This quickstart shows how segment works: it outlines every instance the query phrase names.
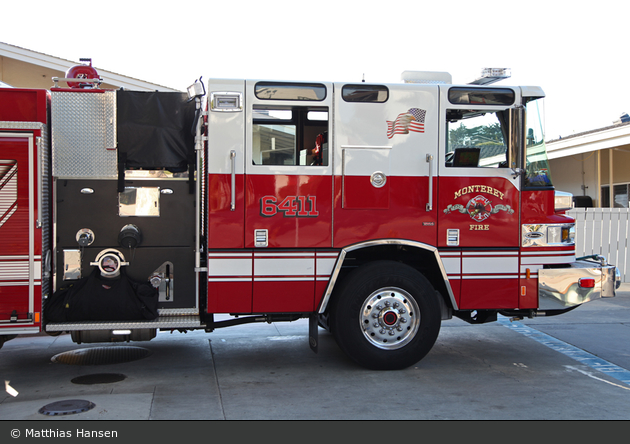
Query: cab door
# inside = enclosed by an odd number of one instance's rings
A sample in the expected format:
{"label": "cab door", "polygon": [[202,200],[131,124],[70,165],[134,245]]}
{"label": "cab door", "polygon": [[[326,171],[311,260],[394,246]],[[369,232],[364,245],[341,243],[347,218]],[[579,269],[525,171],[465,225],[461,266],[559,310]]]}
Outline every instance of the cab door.
{"label": "cab door", "polygon": [[329,149],[329,121],[332,108],[332,85],[323,83],[312,84],[247,81],[248,121],[246,131],[246,157],[245,162],[246,188],[245,243],[246,248],[323,248],[332,246],[332,168]]}
{"label": "cab door", "polygon": [[332,83],[289,83],[246,81],[247,120],[245,132],[246,144],[245,167],[245,219],[244,244],[246,249],[253,249],[253,292],[252,311],[257,312],[314,311],[318,252],[323,248],[332,248],[332,166],[330,149],[330,126],[333,98]]}
{"label": "cab door", "polygon": [[206,167],[208,175],[206,190],[207,215],[208,274],[207,309],[209,313],[250,313],[252,297],[252,264],[251,253],[244,251],[245,187],[245,130],[246,114],[244,102],[245,94],[245,84],[244,80],[216,79],[208,82],[208,118]]}
{"label": "cab door", "polygon": [[415,84],[386,85],[370,84],[340,84],[335,84],[335,211],[334,238],[335,246],[342,247],[355,243],[383,239],[401,239],[419,242],[432,246],[436,246],[437,210],[434,204],[437,195],[436,178],[436,162],[438,143],[438,99],[436,86]]}
{"label": "cab door", "polygon": [[438,244],[443,257],[447,257],[447,273],[455,292],[460,292],[459,309],[514,308],[519,307],[518,288],[520,225],[520,180],[507,163],[508,141],[513,130],[510,124],[510,109],[518,105],[520,100],[513,88],[454,87],[441,85],[440,110],[441,134],[439,164],[438,201],[439,213]]}

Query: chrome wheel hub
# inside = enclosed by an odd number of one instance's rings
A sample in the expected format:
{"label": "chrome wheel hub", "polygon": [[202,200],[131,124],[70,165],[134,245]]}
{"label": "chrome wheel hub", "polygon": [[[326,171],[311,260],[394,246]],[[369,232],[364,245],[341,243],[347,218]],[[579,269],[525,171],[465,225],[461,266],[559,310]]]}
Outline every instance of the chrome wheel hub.
{"label": "chrome wheel hub", "polygon": [[401,348],[414,338],[418,331],[420,323],[420,314],[418,305],[407,291],[395,287],[390,287],[377,290],[366,298],[361,310],[360,322],[363,334],[370,343],[378,348],[390,350]]}

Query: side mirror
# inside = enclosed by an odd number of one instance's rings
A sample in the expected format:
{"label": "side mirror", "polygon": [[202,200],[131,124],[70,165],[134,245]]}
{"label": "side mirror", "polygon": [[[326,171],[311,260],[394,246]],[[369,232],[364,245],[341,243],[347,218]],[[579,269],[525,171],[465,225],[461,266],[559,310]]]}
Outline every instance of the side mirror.
{"label": "side mirror", "polygon": [[525,106],[517,106],[509,110],[509,130],[510,132],[508,144],[508,166],[511,168],[514,178],[524,174],[525,170],[523,168],[523,155],[525,143]]}

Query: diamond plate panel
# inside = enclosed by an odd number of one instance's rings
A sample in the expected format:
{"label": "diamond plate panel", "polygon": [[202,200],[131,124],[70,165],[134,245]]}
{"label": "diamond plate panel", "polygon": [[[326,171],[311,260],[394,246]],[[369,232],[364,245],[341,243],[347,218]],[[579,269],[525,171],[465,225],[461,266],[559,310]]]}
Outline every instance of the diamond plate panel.
{"label": "diamond plate panel", "polygon": [[52,170],[53,176],[61,178],[86,178],[101,179],[117,177],[116,124],[116,91],[94,92],[81,92],[53,91],[51,99],[52,143]]}
{"label": "diamond plate panel", "polygon": [[109,322],[105,321],[69,322],[63,323],[50,323],[46,325],[46,331],[66,331],[89,330],[135,329],[148,328],[163,328],[167,329],[184,328],[200,328],[202,325],[198,317],[190,316],[159,316],[157,319],[144,321],[113,321]]}

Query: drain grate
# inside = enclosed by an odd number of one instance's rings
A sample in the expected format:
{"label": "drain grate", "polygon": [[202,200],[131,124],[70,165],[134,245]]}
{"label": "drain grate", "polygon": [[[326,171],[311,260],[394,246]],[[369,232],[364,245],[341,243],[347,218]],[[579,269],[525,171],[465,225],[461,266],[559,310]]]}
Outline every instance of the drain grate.
{"label": "drain grate", "polygon": [[83,400],[64,400],[60,401],[54,402],[43,407],[39,410],[39,413],[48,416],[69,415],[84,412],[90,410],[95,407],[95,404],[89,401]]}
{"label": "drain grate", "polygon": [[52,357],[52,362],[73,365],[93,365],[114,364],[128,362],[145,358],[152,353],[148,350],[142,347],[120,346],[115,347],[100,347],[81,349],[61,353]]}
{"label": "drain grate", "polygon": [[127,378],[124,374],[110,373],[101,373],[99,374],[92,374],[80,376],[72,379],[71,382],[75,384],[91,385],[96,384],[103,384],[119,382]]}

